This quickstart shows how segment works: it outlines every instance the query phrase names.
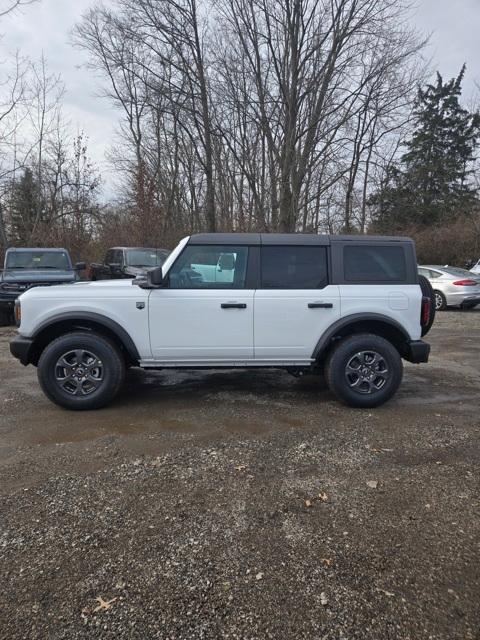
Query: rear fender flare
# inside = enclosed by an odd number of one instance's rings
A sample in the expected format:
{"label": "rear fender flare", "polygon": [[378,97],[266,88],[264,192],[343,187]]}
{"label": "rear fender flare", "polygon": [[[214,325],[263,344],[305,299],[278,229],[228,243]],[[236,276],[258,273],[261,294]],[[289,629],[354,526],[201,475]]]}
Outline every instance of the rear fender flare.
{"label": "rear fender flare", "polygon": [[404,327],[400,323],[389,317],[381,314],[369,313],[357,313],[341,318],[333,323],[325,333],[321,336],[316,345],[312,355],[313,360],[318,360],[328,349],[333,338],[340,332],[349,326],[361,322],[366,322],[370,321],[382,324],[400,333],[406,343],[410,341],[411,339]]}

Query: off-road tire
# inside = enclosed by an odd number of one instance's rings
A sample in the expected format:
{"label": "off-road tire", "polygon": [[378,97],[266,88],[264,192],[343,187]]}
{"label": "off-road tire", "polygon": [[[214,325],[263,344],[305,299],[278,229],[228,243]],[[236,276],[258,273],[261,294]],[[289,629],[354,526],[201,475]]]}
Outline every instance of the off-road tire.
{"label": "off-road tire", "polygon": [[[332,392],[345,404],[351,407],[366,408],[375,407],[383,404],[395,394],[401,384],[403,373],[403,366],[401,358],[396,348],[388,341],[382,337],[374,334],[355,334],[340,341],[329,354],[325,368],[327,384]],[[353,389],[347,375],[347,367],[358,354],[372,352],[378,355],[386,368],[385,381],[381,387],[371,392],[363,392]]]}
{"label": "off-road tire", "polygon": [[442,311],[446,309],[447,307],[447,302],[445,297],[443,293],[437,290],[434,290],[435,298],[435,305],[436,311]]}
{"label": "off-road tire", "polygon": [[421,289],[423,297],[428,297],[430,300],[430,309],[429,320],[428,324],[422,327],[421,333],[422,337],[426,335],[430,330],[434,322],[436,309],[436,304],[435,293],[431,284],[425,276],[419,275],[419,282]]}
{"label": "off-road tire", "polygon": [[[87,410],[98,409],[109,403],[117,394],[125,378],[125,361],[117,346],[107,338],[94,332],[78,331],[63,335],[53,341],[44,349],[39,360],[37,373],[39,382],[44,392],[50,400],[67,409],[80,410]],[[60,385],[57,376],[59,359],[65,354],[76,350],[80,350],[97,356],[101,365],[102,377],[98,387],[86,395],[73,395]]]}

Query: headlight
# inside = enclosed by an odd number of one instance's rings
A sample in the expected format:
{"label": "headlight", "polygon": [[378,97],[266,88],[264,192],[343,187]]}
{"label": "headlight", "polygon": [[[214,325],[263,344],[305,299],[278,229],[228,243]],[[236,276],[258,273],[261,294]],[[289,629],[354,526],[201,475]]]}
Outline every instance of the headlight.
{"label": "headlight", "polygon": [[14,310],[15,320],[16,326],[19,327],[21,323],[21,304],[19,299],[18,298],[15,302],[15,306]]}

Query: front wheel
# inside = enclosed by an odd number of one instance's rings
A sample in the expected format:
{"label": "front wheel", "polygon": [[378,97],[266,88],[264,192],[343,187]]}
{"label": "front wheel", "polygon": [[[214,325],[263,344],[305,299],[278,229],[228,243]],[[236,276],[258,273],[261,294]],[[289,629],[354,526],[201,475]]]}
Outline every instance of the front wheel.
{"label": "front wheel", "polygon": [[326,376],[328,385],[332,392],[343,402],[349,406],[364,408],[379,406],[391,398],[397,391],[401,382],[403,374],[403,366],[401,358],[395,347],[388,340],[373,334],[358,334],[344,339],[337,345],[331,353],[326,364]]}
{"label": "front wheel", "polygon": [[38,364],[38,378],[42,389],[49,399],[65,408],[77,410],[97,409],[104,406],[113,399],[119,390],[125,376],[125,361],[116,345],[106,338],[96,333],[78,331],[63,335],[52,342],[44,349]]}

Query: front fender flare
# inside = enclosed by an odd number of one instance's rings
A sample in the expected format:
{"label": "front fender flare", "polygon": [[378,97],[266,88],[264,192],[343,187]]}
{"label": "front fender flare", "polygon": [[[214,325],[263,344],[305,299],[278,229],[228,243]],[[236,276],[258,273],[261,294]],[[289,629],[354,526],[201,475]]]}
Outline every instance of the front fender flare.
{"label": "front fender flare", "polygon": [[138,350],[133,340],[127,331],[117,322],[106,316],[92,312],[86,311],[80,311],[78,312],[72,311],[58,314],[42,322],[35,330],[31,338],[33,341],[46,329],[57,324],[70,321],[75,322],[89,321],[102,326],[114,333],[124,346],[129,356],[133,362],[137,362],[141,359]]}

